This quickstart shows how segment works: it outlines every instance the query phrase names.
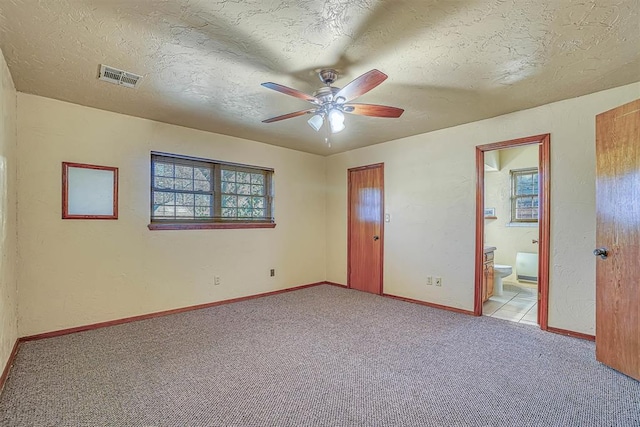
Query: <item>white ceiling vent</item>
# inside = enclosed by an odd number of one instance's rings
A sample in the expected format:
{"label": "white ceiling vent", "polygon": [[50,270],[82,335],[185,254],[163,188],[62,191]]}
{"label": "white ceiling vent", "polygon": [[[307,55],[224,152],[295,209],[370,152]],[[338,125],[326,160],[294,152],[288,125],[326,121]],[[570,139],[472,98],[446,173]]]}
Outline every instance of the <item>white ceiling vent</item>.
{"label": "white ceiling vent", "polygon": [[100,66],[100,70],[98,79],[104,81],[115,84],[124,86],[130,88],[136,88],[142,76],[138,75],[101,64]]}

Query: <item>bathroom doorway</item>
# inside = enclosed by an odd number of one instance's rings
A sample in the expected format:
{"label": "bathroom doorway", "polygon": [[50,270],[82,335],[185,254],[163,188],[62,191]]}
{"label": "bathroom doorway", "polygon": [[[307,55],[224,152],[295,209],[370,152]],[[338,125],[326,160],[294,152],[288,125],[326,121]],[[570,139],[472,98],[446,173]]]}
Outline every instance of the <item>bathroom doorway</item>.
{"label": "bathroom doorway", "polygon": [[506,320],[537,325],[543,330],[547,330],[548,306],[549,226],[550,222],[549,197],[549,134],[494,143],[476,147],[477,173],[476,212],[476,274],[474,314],[479,315],[485,314]]}

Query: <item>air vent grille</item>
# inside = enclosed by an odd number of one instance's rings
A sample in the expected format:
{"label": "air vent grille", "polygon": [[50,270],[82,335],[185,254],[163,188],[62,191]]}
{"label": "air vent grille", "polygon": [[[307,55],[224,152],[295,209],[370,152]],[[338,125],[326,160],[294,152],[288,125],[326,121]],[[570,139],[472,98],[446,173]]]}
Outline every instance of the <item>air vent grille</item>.
{"label": "air vent grille", "polygon": [[104,81],[115,84],[131,88],[136,88],[138,84],[142,77],[133,73],[128,72],[104,65],[100,65],[100,71],[98,79]]}

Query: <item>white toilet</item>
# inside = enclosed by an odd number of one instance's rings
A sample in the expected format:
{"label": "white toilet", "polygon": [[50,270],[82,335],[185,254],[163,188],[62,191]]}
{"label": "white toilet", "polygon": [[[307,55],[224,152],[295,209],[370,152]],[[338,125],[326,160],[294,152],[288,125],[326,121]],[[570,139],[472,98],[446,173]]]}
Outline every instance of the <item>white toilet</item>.
{"label": "white toilet", "polygon": [[506,265],[494,264],[494,295],[501,296],[503,293],[503,284],[502,279],[512,274],[513,270],[512,271],[512,266]]}

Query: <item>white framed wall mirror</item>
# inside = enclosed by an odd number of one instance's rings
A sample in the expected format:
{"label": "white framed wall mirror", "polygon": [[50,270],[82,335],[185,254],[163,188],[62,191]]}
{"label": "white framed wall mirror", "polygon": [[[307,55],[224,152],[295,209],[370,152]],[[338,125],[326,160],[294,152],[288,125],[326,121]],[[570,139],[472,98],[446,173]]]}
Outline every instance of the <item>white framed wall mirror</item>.
{"label": "white framed wall mirror", "polygon": [[62,219],[118,219],[118,168],[111,167],[76,163],[62,162]]}

